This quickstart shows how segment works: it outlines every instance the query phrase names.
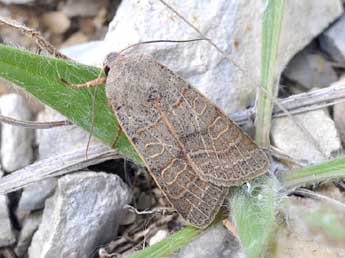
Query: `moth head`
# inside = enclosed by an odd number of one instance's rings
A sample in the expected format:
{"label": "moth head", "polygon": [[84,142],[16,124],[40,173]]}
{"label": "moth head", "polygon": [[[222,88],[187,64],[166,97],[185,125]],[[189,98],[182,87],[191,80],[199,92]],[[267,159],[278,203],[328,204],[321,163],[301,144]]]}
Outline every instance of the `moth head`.
{"label": "moth head", "polygon": [[115,61],[119,54],[116,52],[112,52],[108,54],[105,59],[103,63],[104,70],[107,75],[109,71],[110,70],[112,65]]}

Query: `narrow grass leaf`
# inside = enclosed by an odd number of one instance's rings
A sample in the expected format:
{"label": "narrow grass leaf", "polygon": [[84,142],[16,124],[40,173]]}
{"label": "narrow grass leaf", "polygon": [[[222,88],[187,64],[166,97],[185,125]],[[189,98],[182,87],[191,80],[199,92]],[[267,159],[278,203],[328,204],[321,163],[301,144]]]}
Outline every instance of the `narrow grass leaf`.
{"label": "narrow grass leaf", "polygon": [[[71,121],[88,131],[90,130],[92,123],[92,106],[95,89],[73,89],[62,84],[61,79],[73,83],[82,83],[97,78],[100,72],[98,68],[83,65],[72,62],[35,54],[0,44],[0,76],[10,81],[23,88],[44,103],[53,108],[65,116]],[[118,128],[118,124],[113,114],[108,107],[103,84],[99,89],[96,101],[96,107],[94,129],[93,134],[105,143],[109,145],[113,143]],[[124,134],[122,134],[116,146],[120,153],[133,160],[140,163],[140,159]]]}
{"label": "narrow grass leaf", "polygon": [[129,257],[132,258],[146,258],[148,257],[153,258],[162,258],[172,254],[196,238],[203,231],[194,227],[188,226],[177,232],[173,234],[167,238]]}
{"label": "narrow grass leaf", "polygon": [[256,129],[256,140],[259,145],[265,147],[269,147],[269,136],[271,125],[271,117],[273,105],[272,99],[274,98],[277,91],[276,89],[277,71],[276,67],[277,65],[277,58],[281,27],[283,16],[284,4],[284,0],[266,0],[266,8],[263,15],[262,50],[261,59],[261,78],[260,87],[264,89],[259,91],[259,96],[257,106]]}
{"label": "narrow grass leaf", "polygon": [[285,188],[289,189],[302,186],[304,185],[311,184],[325,180],[337,179],[341,178],[345,178],[345,157],[340,157],[330,161],[323,162],[323,163],[312,166],[299,169],[292,170],[288,172],[284,173],[280,175],[280,180]]}

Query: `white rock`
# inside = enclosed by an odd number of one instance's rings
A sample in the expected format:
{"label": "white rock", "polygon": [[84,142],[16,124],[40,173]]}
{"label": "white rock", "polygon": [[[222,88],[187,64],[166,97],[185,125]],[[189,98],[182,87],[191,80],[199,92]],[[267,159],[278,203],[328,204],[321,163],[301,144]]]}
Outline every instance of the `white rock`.
{"label": "white rock", "polygon": [[[82,147],[86,147],[89,137],[89,133],[78,127],[74,125],[66,126],[53,128],[48,130],[36,130],[36,137],[37,143],[39,147],[39,160],[43,159],[57,155],[58,155],[67,151],[71,151],[71,149],[78,149]],[[39,113],[37,120],[40,121],[51,121],[66,120],[66,118],[57,112],[47,107],[46,109]]]}
{"label": "white rock", "polygon": [[342,63],[345,63],[345,15],[341,15],[343,16],[336,22],[327,30],[324,32],[320,38],[320,44],[323,50],[325,51],[335,60]]}
{"label": "white rock", "polygon": [[[260,71],[261,20],[264,10],[263,2],[254,0],[246,1],[176,1],[168,1],[185,17],[210,38],[222,49],[232,57],[245,73],[243,73],[206,42],[182,43],[148,44],[141,47],[140,51],[154,56],[161,62],[179,74],[207,95],[228,113],[253,104]],[[122,2],[114,19],[111,23],[104,42],[92,51],[88,51],[88,56],[94,65],[97,61],[101,65],[107,53],[121,50],[132,44],[147,40],[168,39],[182,40],[187,39],[197,38],[201,37],[159,2],[129,0]],[[281,71],[290,59],[294,55],[305,46],[319,33],[343,12],[340,0],[303,1],[291,0],[285,2],[284,18],[281,42],[281,50],[277,70]]]}
{"label": "white rock", "polygon": [[333,108],[334,114],[333,112],[334,117],[334,121],[340,137],[341,141],[345,147],[345,144],[345,107],[345,103],[344,102],[334,105],[334,110]]}
{"label": "white rock", "polygon": [[[16,239],[13,231],[9,215],[8,207],[8,203],[7,196],[5,195],[0,195],[0,248],[6,246],[10,245],[14,243]],[[0,177],[2,177],[4,172],[0,170]]]}
{"label": "white rock", "polygon": [[0,2],[4,3],[5,4],[22,4],[20,5],[24,4],[22,5],[27,4],[31,4],[36,0],[1,0]]}
{"label": "white rock", "polygon": [[241,252],[238,240],[225,228],[221,224],[216,226],[212,227],[206,231],[199,237],[184,247],[175,255],[169,256],[171,258],[208,258],[212,257],[217,258],[240,258],[244,257],[242,252]]}
{"label": "white rock", "polygon": [[8,205],[8,201],[6,196],[4,195],[0,195],[0,247],[2,247],[10,245],[14,243],[15,242],[15,238],[11,223],[9,216]]}
{"label": "white rock", "polygon": [[[36,130],[36,139],[38,146],[38,159],[42,160],[65,152],[70,151],[74,148],[79,148],[85,146],[85,151],[89,135],[89,134],[79,127],[73,125],[71,126],[60,127],[49,129]],[[51,178],[46,180],[32,184],[25,188],[21,196],[16,213],[17,216],[20,220],[33,210],[43,209],[45,200],[53,194],[57,183],[57,178]],[[53,110],[47,107],[47,108],[39,113],[37,120],[40,121],[52,121],[65,120],[65,117]]]}
{"label": "white rock", "polygon": [[59,179],[58,186],[53,197],[47,200],[42,219],[42,223],[33,238],[32,243],[29,249],[29,257],[34,258],[57,258],[61,257],[76,258],[87,258],[92,256],[94,250],[102,244],[109,242],[116,237],[119,218],[124,206],[130,201],[131,195],[127,187],[117,175],[111,175],[103,173],[85,172],[75,174],[67,175]]}
{"label": "white rock", "polygon": [[14,250],[14,251],[18,257],[24,257],[27,252],[29,246],[31,242],[33,234],[34,234],[38,227],[41,222],[42,217],[42,213],[40,212],[36,212],[26,217],[21,229],[16,246]]}
{"label": "white rock", "polygon": [[[324,159],[323,155],[318,150],[308,137],[304,134],[290,118],[286,117],[273,119],[272,128],[272,139],[274,145],[295,159],[299,159],[306,160],[310,162],[316,162]],[[329,158],[332,152],[340,150],[341,146],[340,140],[333,120],[329,116],[328,112],[325,110],[316,110],[301,114],[299,114],[294,116],[299,123],[304,126],[318,143],[326,157]]]}
{"label": "white rock", "polygon": [[[1,157],[2,165],[3,169],[9,172],[22,168],[31,163],[33,158],[33,151],[32,147],[33,135],[33,130],[17,126],[13,126],[8,124],[2,124],[1,135]],[[17,94],[10,94],[4,95],[0,97],[0,111],[2,115],[10,117],[21,120],[31,120],[32,116],[31,112],[28,107],[23,97]]]}
{"label": "white rock", "polygon": [[[345,145],[345,115],[344,117],[345,111],[345,103],[343,102],[341,103],[339,103],[333,106],[333,118],[340,137],[341,141],[343,144],[344,147]],[[331,85],[331,87],[336,86],[340,86],[345,84],[345,74],[341,76],[340,80]]]}
{"label": "white rock", "polygon": [[44,208],[44,206],[46,199],[53,195],[57,184],[57,178],[48,178],[50,179],[43,180],[25,187],[20,198],[16,212],[17,219],[21,222],[29,214],[33,211],[39,210]]}
{"label": "white rock", "polygon": [[289,60],[298,52],[304,48],[314,38],[325,29],[337,18],[343,13],[343,7],[341,1],[337,0],[324,0],[318,1],[310,0],[304,1],[294,0],[284,1],[284,16],[280,42],[280,47],[278,63],[279,63],[278,68],[280,70],[284,68]]}
{"label": "white rock", "polygon": [[153,245],[161,241],[166,238],[169,234],[170,233],[166,230],[158,230],[155,235],[154,235],[150,238],[148,244],[149,242],[149,246]]}
{"label": "white rock", "polygon": [[284,72],[285,76],[303,86],[307,89],[327,87],[338,79],[337,75],[333,69],[332,65],[319,53],[311,53],[310,54],[308,50],[304,50],[296,55],[291,61]]}

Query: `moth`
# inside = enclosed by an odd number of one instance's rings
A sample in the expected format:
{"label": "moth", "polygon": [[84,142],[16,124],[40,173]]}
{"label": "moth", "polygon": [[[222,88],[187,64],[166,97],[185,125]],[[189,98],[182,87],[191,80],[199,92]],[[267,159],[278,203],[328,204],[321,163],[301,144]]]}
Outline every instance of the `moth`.
{"label": "moth", "polygon": [[[206,228],[214,219],[225,199],[231,186],[240,185],[249,180],[266,173],[270,162],[265,152],[256,145],[249,136],[220,109],[205,96],[179,76],[149,56],[143,55],[125,54],[117,55],[113,53],[107,56],[104,66],[107,76],[105,80],[108,103],[124,132],[137,151],[151,175],[168,200],[182,217],[195,227]],[[85,83],[86,88],[93,85]]]}

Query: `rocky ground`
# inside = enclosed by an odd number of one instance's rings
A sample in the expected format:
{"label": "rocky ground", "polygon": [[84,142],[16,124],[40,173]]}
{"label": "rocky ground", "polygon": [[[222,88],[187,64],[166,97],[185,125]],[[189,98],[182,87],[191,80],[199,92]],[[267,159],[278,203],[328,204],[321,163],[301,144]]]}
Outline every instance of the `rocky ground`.
{"label": "rocky ground", "polygon": [[[110,257],[107,253],[127,254],[157,242],[182,227],[183,223],[174,212],[139,214],[132,207],[140,211],[169,206],[145,170],[122,158],[116,158],[88,167],[84,167],[77,172],[56,178],[48,178],[27,186],[23,189],[0,197],[0,258],[25,257],[97,257],[101,249],[103,257]],[[234,59],[245,73],[239,71],[237,66],[232,64],[205,42],[145,45],[138,50],[152,55],[198,88],[230,115],[254,104],[260,69],[261,20],[264,9],[260,1],[250,0],[244,3],[223,0],[214,5],[208,1],[190,1],[184,5],[181,1],[171,1],[178,10]],[[55,46],[68,56],[83,63],[100,66],[107,53],[120,50],[137,42],[155,39],[171,39],[178,40],[198,38],[198,34],[157,1],[84,1],[7,1],[0,2],[0,15],[14,19],[38,30]],[[293,0],[286,2],[277,70],[282,72],[278,97],[283,98],[296,94],[343,84],[345,67],[345,16],[342,0],[304,1]],[[319,148],[312,143],[288,117],[274,118],[271,134],[272,144],[293,158],[311,164],[342,155],[345,142],[345,102],[331,106],[294,115],[317,141]],[[1,177],[35,163],[86,147],[90,134],[73,125],[46,130],[35,130],[1,124]],[[276,257],[345,257],[344,242],[334,243],[321,232],[312,232],[303,226],[303,207],[316,210],[320,204],[313,199],[301,198],[302,194],[291,196],[288,201],[289,205],[281,208],[288,219],[287,226],[279,229]],[[65,119],[61,115],[45,106],[8,83],[1,80],[0,113],[4,115],[24,120],[52,121]],[[205,232],[201,237],[181,250],[175,257],[239,257],[243,255],[237,239],[222,224]],[[9,28],[0,27],[0,40],[5,43],[38,52],[31,39]],[[339,181],[315,186],[314,191],[344,203],[344,182]],[[91,143],[98,144],[94,138]]]}

